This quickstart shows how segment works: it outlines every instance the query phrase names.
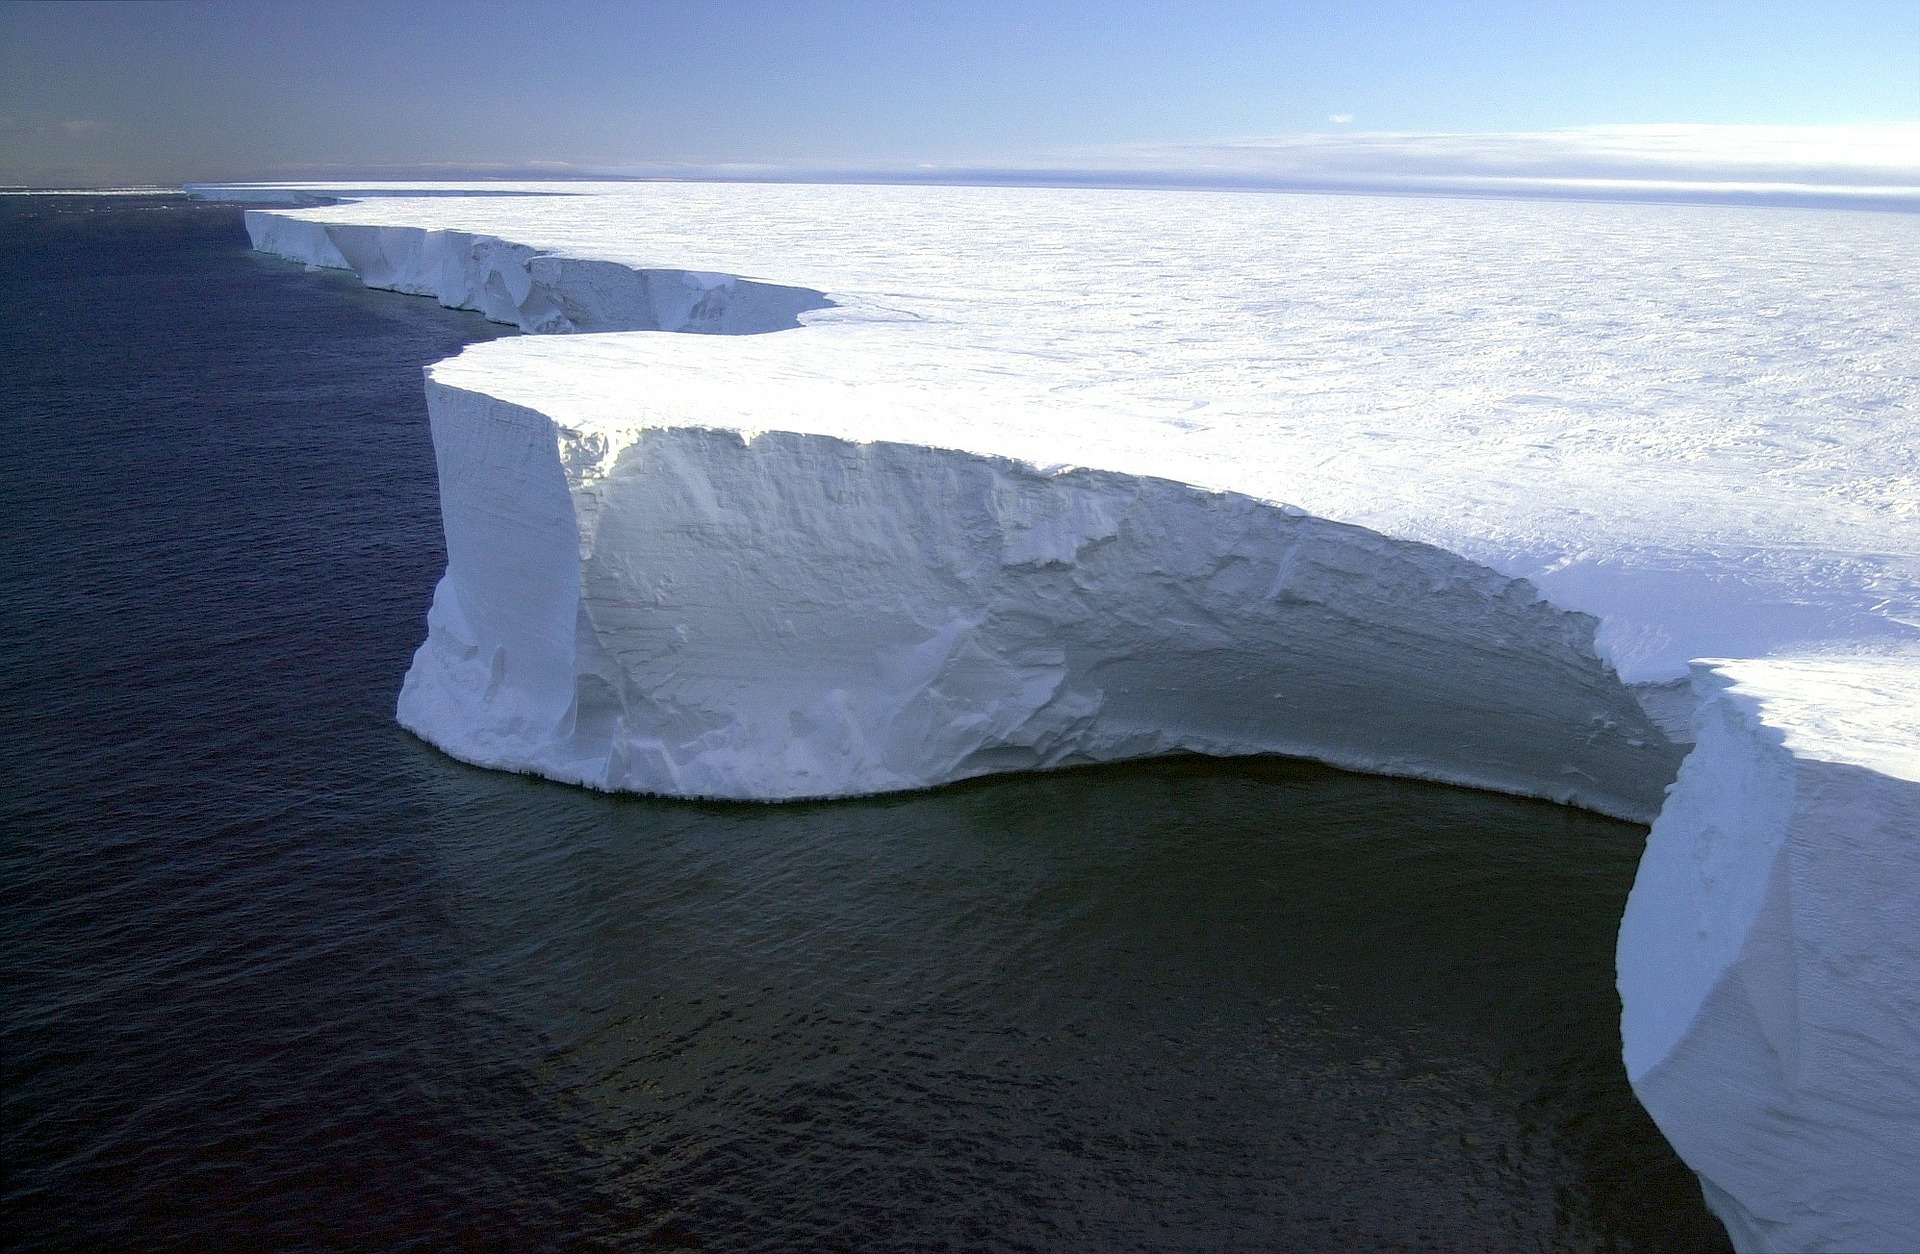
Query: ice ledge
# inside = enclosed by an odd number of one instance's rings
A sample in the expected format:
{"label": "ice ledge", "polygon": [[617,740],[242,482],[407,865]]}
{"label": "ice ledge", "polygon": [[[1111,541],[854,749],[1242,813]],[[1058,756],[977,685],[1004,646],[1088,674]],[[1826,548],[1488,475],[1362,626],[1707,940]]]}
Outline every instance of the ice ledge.
{"label": "ice ledge", "polygon": [[843,796],[924,787],[986,773],[1188,750],[1215,754],[1286,753],[1357,769],[1539,796],[1644,821],[1652,817],[1681,755],[1592,651],[1593,619],[1546,605],[1531,587],[1444,552],[1253,499],[1144,476],[1093,470],[1049,470],[993,454],[802,433],[638,426],[615,440],[445,379],[493,355],[479,345],[433,371],[428,386],[450,556],[423,645],[400,698],[400,721],[459,758],[611,789],[747,800]]}
{"label": "ice ledge", "polygon": [[1920,1248],[1920,1215],[1911,1194],[1920,1151],[1920,930],[1920,654],[1896,653],[1721,662],[1698,667],[1699,739],[1653,829],[1623,921],[1618,961],[1626,1064],[1636,1093],[1684,1159],[1701,1172],[1710,1204],[1744,1250],[1906,1250]]}
{"label": "ice ledge", "polygon": [[490,236],[460,231],[315,221],[272,210],[253,210],[244,215],[254,249],[313,267],[349,270],[370,287],[433,297],[446,307],[474,310],[493,320],[535,333],[659,330],[727,334],[768,331],[798,327],[800,314],[833,305],[822,292],[725,275],[673,269],[639,269],[611,262],[557,255]]}

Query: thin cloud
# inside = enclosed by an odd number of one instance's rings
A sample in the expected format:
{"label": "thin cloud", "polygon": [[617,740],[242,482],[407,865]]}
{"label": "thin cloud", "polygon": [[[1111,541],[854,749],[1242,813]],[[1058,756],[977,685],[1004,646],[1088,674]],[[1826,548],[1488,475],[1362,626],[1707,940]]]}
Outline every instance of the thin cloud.
{"label": "thin cloud", "polygon": [[1847,127],[1790,127],[1671,125],[1591,127],[1552,131],[1466,134],[1415,134],[1376,132],[1282,136],[1183,144],[1130,145],[1080,153],[1067,164],[1141,171],[1227,171],[1274,178],[1376,177],[1393,179],[1472,178],[1793,184],[1819,186],[1920,187],[1920,123],[1892,123]]}
{"label": "thin cloud", "polygon": [[721,180],[922,182],[1089,186],[1187,186],[1293,190],[1810,204],[1920,210],[1920,122],[1844,127],[1780,127],[1692,125],[1592,127],[1540,132],[1410,134],[1348,130],[1195,143],[1125,145],[1069,151],[1021,164],[861,164],[793,166],[774,164],[652,164],[591,170],[605,177]]}
{"label": "thin cloud", "polygon": [[1131,145],[1079,150],[1020,164],[900,163],[677,163],[453,162],[396,166],[282,166],[260,174],[283,179],[645,179],[764,182],[856,182],[1113,187],[1203,187],[1310,191],[1782,204],[1920,211],[1920,122],[1845,127],[1619,126],[1540,132],[1418,134],[1344,131],[1181,144]]}

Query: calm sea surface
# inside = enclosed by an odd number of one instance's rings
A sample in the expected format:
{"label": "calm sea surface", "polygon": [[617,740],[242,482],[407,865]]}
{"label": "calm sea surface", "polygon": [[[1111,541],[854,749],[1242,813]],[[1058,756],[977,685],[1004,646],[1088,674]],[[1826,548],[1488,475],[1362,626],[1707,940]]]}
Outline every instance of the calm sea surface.
{"label": "calm sea surface", "polygon": [[18,1249],[1649,1249],[1724,1249],[1693,1180],[1634,1103],[1619,1066],[1611,946],[1645,830],[1546,805],[1275,761],[1177,761],[999,780],[868,802],[769,807],[616,799],[457,765],[395,727],[391,709],[444,557],[418,368],[502,328],[249,253],[237,210],[169,199],[0,197],[0,304],[12,319],[0,357],[0,640],[0,960],[5,1244]]}

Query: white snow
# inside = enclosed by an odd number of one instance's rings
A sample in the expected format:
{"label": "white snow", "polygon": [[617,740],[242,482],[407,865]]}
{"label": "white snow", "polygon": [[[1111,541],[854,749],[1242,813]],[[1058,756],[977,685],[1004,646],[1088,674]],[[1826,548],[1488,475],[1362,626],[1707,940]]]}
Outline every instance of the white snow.
{"label": "white snow", "polygon": [[1911,1205],[1920,1070],[1914,709],[1920,706],[1920,217],[1865,212],[1209,193],[905,187],[574,184],[511,188],[541,196],[404,197],[248,214],[257,247],[543,331],[608,330],[479,344],[429,373],[450,562],[400,703],[402,721],[462,758],[606,787],[729,797],[821,796],[919,786],[987,771],[1168,751],[1285,752],[1652,816],[1680,753],[1655,724],[1685,725],[1697,690],[1699,742],[1660,814],[1622,932],[1620,970],[1629,1076],[1745,1248],[1920,1246],[1920,1211]]}

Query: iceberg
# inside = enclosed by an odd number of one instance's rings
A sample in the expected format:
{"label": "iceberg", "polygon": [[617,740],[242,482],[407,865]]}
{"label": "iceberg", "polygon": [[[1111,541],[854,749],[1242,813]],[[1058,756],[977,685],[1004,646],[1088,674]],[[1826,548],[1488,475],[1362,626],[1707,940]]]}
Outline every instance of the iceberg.
{"label": "iceberg", "polygon": [[604,788],[767,801],[923,787],[972,775],[1179,751],[1284,754],[1562,801],[1654,824],[1619,939],[1628,1077],[1743,1250],[1920,1247],[1910,1194],[1920,1130],[1920,557],[1910,543],[1920,495],[1915,455],[1920,224],[1903,214],[1744,208],[996,188],[554,183],[471,197],[446,187],[249,189],[287,205],[246,215],[256,248],[545,333],[475,346],[426,373],[449,559],[397,707],[400,722],[460,759]]}

